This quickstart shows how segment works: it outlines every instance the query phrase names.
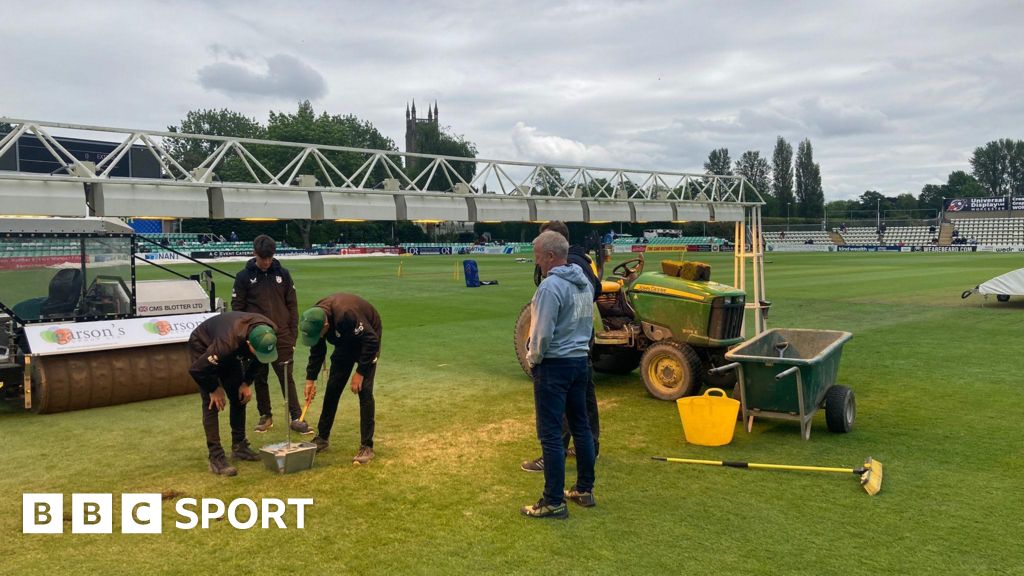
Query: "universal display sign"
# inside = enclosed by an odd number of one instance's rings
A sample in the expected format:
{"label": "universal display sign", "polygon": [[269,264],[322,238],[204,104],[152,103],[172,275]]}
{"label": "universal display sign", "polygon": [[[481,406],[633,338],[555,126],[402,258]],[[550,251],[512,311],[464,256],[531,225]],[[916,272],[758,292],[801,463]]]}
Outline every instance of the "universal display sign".
{"label": "universal display sign", "polygon": [[[1003,197],[991,197],[987,198],[950,199],[946,201],[945,208],[946,212],[983,212],[1006,211],[1010,203],[1010,199]],[[1024,210],[1024,197],[1014,197],[1012,200],[1012,210]]]}

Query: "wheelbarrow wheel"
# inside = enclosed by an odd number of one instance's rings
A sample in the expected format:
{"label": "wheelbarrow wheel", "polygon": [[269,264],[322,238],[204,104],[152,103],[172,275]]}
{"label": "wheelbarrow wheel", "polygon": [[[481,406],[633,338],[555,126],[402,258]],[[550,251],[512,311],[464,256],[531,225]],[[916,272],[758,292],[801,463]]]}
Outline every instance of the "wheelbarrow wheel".
{"label": "wheelbarrow wheel", "polygon": [[835,385],[827,391],[825,401],[825,409],[826,423],[829,430],[834,433],[848,433],[852,429],[856,414],[855,400],[853,391],[845,386]]}
{"label": "wheelbarrow wheel", "polygon": [[650,346],[642,356],[640,366],[646,388],[653,397],[670,401],[699,392],[701,382],[699,377],[700,359],[695,350],[689,345],[672,341],[663,341]]}
{"label": "wheelbarrow wheel", "polygon": [[1010,296],[1005,294],[1001,294],[997,295],[997,301],[1000,302],[1007,302],[1010,300]]}

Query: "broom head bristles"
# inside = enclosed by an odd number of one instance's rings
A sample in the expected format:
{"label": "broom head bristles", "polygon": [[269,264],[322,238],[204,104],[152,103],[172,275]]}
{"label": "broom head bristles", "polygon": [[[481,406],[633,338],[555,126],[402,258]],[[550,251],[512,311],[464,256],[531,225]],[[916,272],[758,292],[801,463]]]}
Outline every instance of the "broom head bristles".
{"label": "broom head bristles", "polygon": [[883,477],[883,466],[881,462],[868,457],[864,465],[865,471],[861,474],[860,479],[862,486],[869,495],[876,495],[880,490]]}

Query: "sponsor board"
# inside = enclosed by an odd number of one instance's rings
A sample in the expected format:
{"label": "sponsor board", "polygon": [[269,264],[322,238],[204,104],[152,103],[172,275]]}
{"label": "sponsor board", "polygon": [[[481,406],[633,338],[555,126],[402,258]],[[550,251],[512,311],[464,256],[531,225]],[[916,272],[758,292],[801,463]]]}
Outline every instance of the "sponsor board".
{"label": "sponsor board", "polygon": [[779,244],[775,245],[769,244],[766,249],[770,252],[832,252],[836,250],[836,246],[823,244]]}
{"label": "sponsor board", "polygon": [[168,252],[150,252],[143,255],[146,260],[176,260],[180,258],[176,253]]}
{"label": "sponsor board", "polygon": [[[198,259],[213,259],[220,258],[253,256],[253,252],[250,248],[249,250],[226,250],[204,251],[194,251],[190,252],[191,257]],[[318,251],[291,249],[278,249],[275,256],[306,255],[319,255]]]}
{"label": "sponsor board", "polygon": [[401,248],[391,247],[354,247],[352,248],[344,248],[334,251],[327,252],[324,254],[353,255],[384,254],[401,254]]}
{"label": "sponsor board", "polygon": [[[474,246],[469,251],[469,253],[476,254],[489,254],[493,255],[498,254],[514,254],[514,246]],[[459,254],[463,254],[462,249],[461,248]]]}
{"label": "sponsor board", "polygon": [[637,250],[633,250],[638,246],[634,244],[613,244],[613,253],[627,253],[634,252]]}
{"label": "sponsor board", "polygon": [[[1005,211],[1011,206],[1009,197],[990,197],[988,198],[979,198],[951,199],[946,201],[945,208],[946,212],[984,212]],[[1014,197],[1012,200],[1012,210],[1024,210],[1024,197]]]}
{"label": "sponsor board", "polygon": [[453,248],[449,246],[421,246],[419,247],[409,247],[406,252],[414,255],[453,255]]}
{"label": "sponsor board", "polygon": [[186,342],[194,329],[205,320],[216,315],[216,312],[184,315],[160,316],[104,321],[31,325],[25,326],[25,333],[33,354],[42,356],[111,349],[156,345],[169,343]]}
{"label": "sponsor board", "polygon": [[0,270],[15,270],[31,268],[37,268],[62,265],[68,263],[81,264],[81,257],[78,253],[71,255],[43,256],[28,256],[20,257],[0,258]]}
{"label": "sponsor board", "polygon": [[634,245],[632,246],[631,247],[631,252],[636,253],[641,253],[646,252],[647,247],[649,246],[643,245]]}
{"label": "sponsor board", "polygon": [[926,252],[975,252],[978,246],[970,245],[951,245],[949,246],[928,246],[920,247],[920,250]]}
{"label": "sponsor board", "polygon": [[1004,253],[1013,253],[1024,252],[1024,245],[979,245],[976,251]]}
{"label": "sponsor board", "polygon": [[645,252],[711,252],[711,245],[654,245],[656,246],[647,245]]}

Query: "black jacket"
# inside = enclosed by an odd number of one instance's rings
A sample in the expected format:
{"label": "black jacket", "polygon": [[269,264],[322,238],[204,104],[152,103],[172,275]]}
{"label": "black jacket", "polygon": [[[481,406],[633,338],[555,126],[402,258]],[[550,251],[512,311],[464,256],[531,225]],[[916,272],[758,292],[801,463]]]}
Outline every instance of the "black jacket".
{"label": "black jacket", "polygon": [[336,293],[319,301],[316,305],[325,310],[329,327],[325,338],[321,338],[318,343],[311,347],[306,376],[308,380],[315,380],[324,363],[328,342],[335,346],[335,355],[350,357],[356,360],[358,374],[365,376],[376,363],[379,355],[382,330],[380,315],[371,304],[359,296],[345,293]]}
{"label": "black jacket", "polygon": [[[583,247],[574,245],[569,248],[567,263],[579,266],[585,274],[593,287],[594,299],[596,301],[601,293],[601,280],[594,272],[592,265],[592,260]],[[534,275],[535,285],[539,286],[540,283],[543,279],[539,266],[535,264],[535,271]]]}
{"label": "black jacket", "polygon": [[257,361],[247,346],[249,332],[257,325],[264,324],[276,329],[275,324],[263,315],[243,312],[226,312],[210,318],[195,328],[189,339],[189,348],[191,364],[189,372],[200,388],[208,393],[213,392],[219,385],[219,371],[224,370],[238,370],[243,372],[243,382],[251,384],[257,375],[267,370],[267,366]]}
{"label": "black jacket", "polygon": [[279,356],[278,363],[291,360],[297,337],[298,311],[296,293],[294,283],[288,270],[282,266],[276,258],[266,272],[259,269],[254,258],[249,260],[245,268],[236,275],[232,293],[231,310],[256,313],[268,317],[280,329],[277,333]]}

